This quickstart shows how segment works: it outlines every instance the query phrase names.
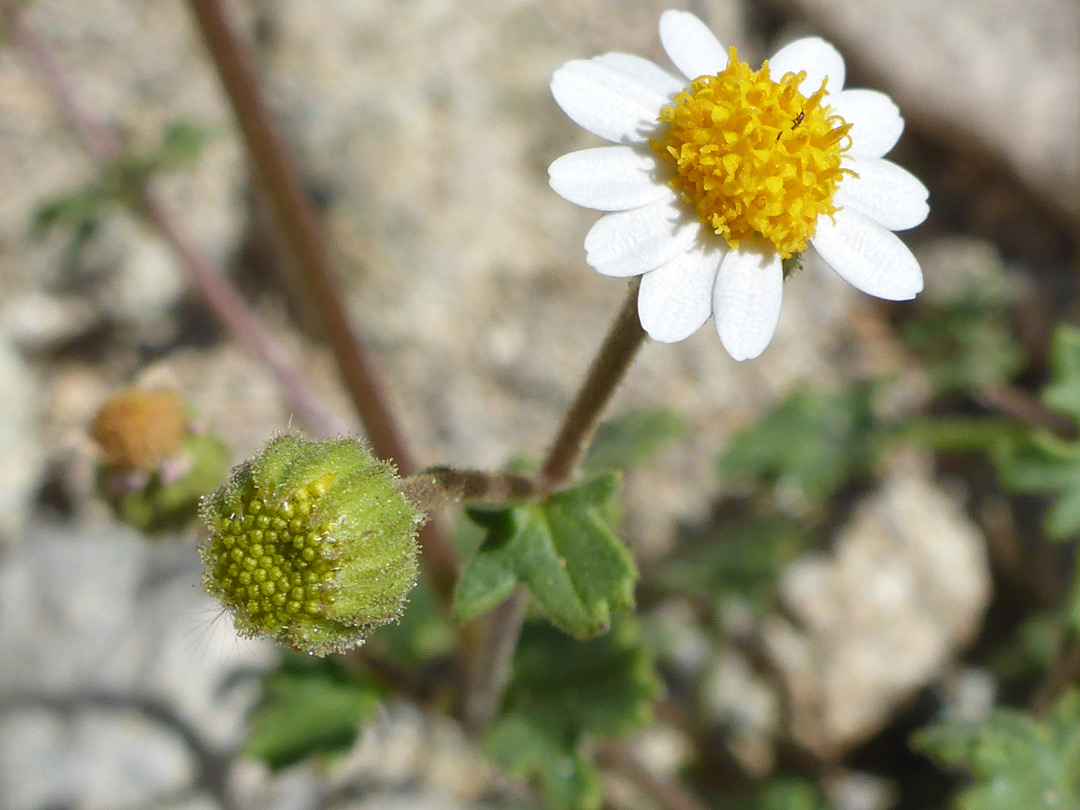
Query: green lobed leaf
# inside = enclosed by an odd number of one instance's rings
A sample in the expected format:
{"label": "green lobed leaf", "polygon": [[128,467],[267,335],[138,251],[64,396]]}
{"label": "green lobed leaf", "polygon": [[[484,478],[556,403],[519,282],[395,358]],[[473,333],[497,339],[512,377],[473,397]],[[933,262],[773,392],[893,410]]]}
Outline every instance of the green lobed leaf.
{"label": "green lobed leaf", "polygon": [[874,387],[864,383],[840,394],[811,389],[800,390],[791,394],[757,422],[734,437],[718,461],[719,473],[726,479],[766,487],[775,487],[794,492],[806,505],[820,505],[849,480],[867,475],[871,470],[884,444],[872,406]]}
{"label": "green lobed leaf", "polygon": [[636,622],[628,617],[616,621],[607,635],[584,642],[569,637],[543,622],[526,623],[515,654],[513,672],[500,715],[487,736],[486,747],[491,756],[520,778],[537,779],[543,787],[550,807],[587,810],[598,807],[601,797],[595,766],[581,754],[581,743],[587,736],[614,737],[645,727],[652,721],[652,707],[662,687]]}
{"label": "green lobed leaf", "polygon": [[606,635],[585,642],[571,638],[544,623],[530,621],[524,628],[515,655],[513,673],[504,704],[507,712],[527,715],[560,737],[574,737],[584,732],[610,737],[623,735],[648,724],[652,718],[652,704],[662,688],[651,655],[645,647],[637,623],[627,616],[614,623]]}
{"label": "green lobed leaf", "polygon": [[328,755],[343,752],[352,746],[363,724],[381,703],[379,688],[364,676],[351,672],[332,660],[289,655],[278,669],[268,674],[264,679],[262,700],[253,713],[245,753],[262,760],[273,770],[285,768],[315,754]]}
{"label": "green lobed leaf", "polygon": [[912,741],[916,748],[930,754],[946,766],[965,770],[971,775],[972,783],[961,791],[954,803],[956,810],[1017,810],[1021,808],[1036,810],[1074,810],[1080,806],[1080,692],[1073,690],[1063,695],[1045,718],[1037,718],[1015,709],[998,709],[984,722],[947,722],[919,731]]}
{"label": "green lobed leaf", "polygon": [[612,612],[631,607],[637,571],[629,552],[610,530],[603,515],[619,486],[619,475],[610,472],[535,503],[497,510],[469,509],[467,515],[486,530],[485,538],[468,564],[455,593],[454,616],[464,623],[495,607],[521,583],[527,587],[543,612],[564,631],[579,638],[590,638],[607,631]]}

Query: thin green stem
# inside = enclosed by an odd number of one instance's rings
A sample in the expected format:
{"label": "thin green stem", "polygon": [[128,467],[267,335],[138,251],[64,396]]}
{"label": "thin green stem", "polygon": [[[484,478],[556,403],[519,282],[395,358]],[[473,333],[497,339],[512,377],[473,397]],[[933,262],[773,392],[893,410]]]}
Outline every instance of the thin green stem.
{"label": "thin green stem", "polygon": [[641,279],[635,277],[631,282],[629,292],[617,316],[590,367],[585,380],[569,410],[541,468],[541,476],[555,486],[565,480],[586,449],[606,407],[646,337],[637,312],[637,294]]}
{"label": "thin green stem", "polygon": [[[357,409],[375,454],[394,461],[404,475],[416,470],[384,394],[385,387],[352,328],[343,307],[343,300],[310,197],[301,185],[298,174],[272,120],[250,60],[218,0],[188,0],[198,26],[234,110],[255,169],[267,193],[268,202],[305,283],[306,291],[317,311],[346,386]],[[429,522],[423,531],[424,563],[441,598],[448,601],[456,577],[457,563],[455,550],[436,522]]]}
{"label": "thin green stem", "polygon": [[[565,481],[585,451],[605,409],[646,337],[637,313],[637,297],[640,279],[631,280],[628,294],[593,361],[575,399],[566,415],[541,468],[541,478],[546,488],[551,489]],[[486,620],[486,631],[481,637],[470,674],[464,710],[466,726],[475,733],[483,732],[497,711],[510,676],[513,658],[526,610],[528,593],[520,586],[511,597],[493,610]]]}

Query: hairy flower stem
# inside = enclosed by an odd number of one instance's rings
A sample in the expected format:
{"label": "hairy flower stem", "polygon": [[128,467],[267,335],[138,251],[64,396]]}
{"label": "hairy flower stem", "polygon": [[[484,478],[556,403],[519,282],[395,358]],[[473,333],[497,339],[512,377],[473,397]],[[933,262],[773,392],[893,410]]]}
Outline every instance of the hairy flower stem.
{"label": "hairy flower stem", "polygon": [[[254,312],[209,259],[195,248],[152,194],[144,189],[138,198],[139,210],[156,232],[174,251],[192,282],[221,326],[274,374],[300,421],[314,432],[325,435],[344,432],[346,424],[322,406],[282,347],[273,341],[261,326]],[[0,0],[0,16],[12,37],[26,53],[73,129],[83,140],[91,153],[103,161],[115,160],[121,155],[122,145],[114,133],[93,115],[79,97],[75,87],[46,45],[26,23],[17,4],[9,0]]]}
{"label": "hairy flower stem", "polygon": [[[628,295],[590,367],[585,380],[567,414],[541,468],[541,482],[546,489],[553,489],[567,478],[586,449],[606,407],[646,337],[637,312],[637,297],[640,279],[634,277],[629,286]],[[497,710],[511,673],[511,666],[527,604],[528,593],[520,587],[512,596],[492,611],[485,623],[485,630],[474,659],[464,711],[466,726],[475,733],[483,732]]]}
{"label": "hairy flower stem", "polygon": [[474,502],[502,502],[535,498],[543,494],[536,478],[520,474],[457,469],[440,466],[429,468],[400,481],[398,488],[411,502],[424,511],[430,511],[447,503]]}
{"label": "hairy flower stem", "polygon": [[[270,116],[246,50],[229,23],[219,0],[188,0],[194,16],[234,110],[254,166],[267,193],[269,204],[305,282],[306,292],[317,311],[343,379],[357,409],[375,454],[394,461],[402,474],[410,474],[415,468],[387,403],[382,382],[348,321],[341,294],[310,197],[302,187],[296,170]],[[454,549],[435,521],[429,522],[422,533],[423,559],[437,594],[448,601],[456,575],[457,561]]]}
{"label": "hairy flower stem", "polygon": [[628,295],[597,354],[577,395],[547,455],[541,470],[542,477],[553,486],[565,480],[587,447],[606,407],[646,337],[637,312],[637,299],[640,277],[636,277],[630,282]]}

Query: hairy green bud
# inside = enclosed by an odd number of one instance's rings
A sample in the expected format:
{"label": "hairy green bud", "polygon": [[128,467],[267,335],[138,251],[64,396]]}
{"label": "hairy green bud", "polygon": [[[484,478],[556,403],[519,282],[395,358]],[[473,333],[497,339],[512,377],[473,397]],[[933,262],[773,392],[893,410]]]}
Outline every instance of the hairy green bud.
{"label": "hairy green bud", "polygon": [[205,566],[204,587],[233,613],[238,631],[245,636],[264,636],[295,649],[321,655],[360,645],[374,628],[399,618],[417,576],[417,532],[425,516],[397,489],[398,479],[391,464],[376,460],[359,440],[348,438],[312,441],[290,433],[275,437],[259,454],[233,470],[230,480],[203,501],[201,514],[212,535],[200,550]]}

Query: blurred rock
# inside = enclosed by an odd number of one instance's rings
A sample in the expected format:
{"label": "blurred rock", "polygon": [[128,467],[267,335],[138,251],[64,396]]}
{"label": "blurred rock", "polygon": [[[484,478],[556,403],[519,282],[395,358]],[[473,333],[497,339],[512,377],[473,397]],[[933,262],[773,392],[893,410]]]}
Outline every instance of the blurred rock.
{"label": "blurred rock", "polygon": [[1075,87],[1080,70],[1080,9],[1074,0],[977,0],[943,3],[939,0],[875,3],[864,0],[785,0],[825,35],[832,37],[872,84],[892,94],[909,120],[914,117],[970,150],[974,145],[1002,157],[1022,180],[1052,206],[1080,222],[1080,95]]}
{"label": "blurred rock", "polygon": [[0,460],[0,548],[16,541],[26,523],[31,503],[39,486],[44,464],[44,454],[41,442],[39,413],[41,407],[37,375],[24,362],[8,340],[4,329],[0,326]]}
{"label": "blurred rock", "polygon": [[101,308],[113,322],[145,328],[164,316],[186,291],[187,284],[183,269],[175,255],[163,241],[143,224],[127,218],[117,218],[110,221],[109,226],[99,241],[106,243],[101,252],[111,254],[107,264],[111,269],[96,292]]}
{"label": "blurred rock", "polygon": [[732,650],[722,650],[701,686],[704,705],[725,730],[725,743],[731,753],[748,772],[759,777],[765,776],[773,767],[775,758],[773,742],[779,730],[781,719],[780,701],[774,690],[754,670],[744,656]]}
{"label": "blurred rock", "polygon": [[878,492],[859,502],[849,523],[837,535],[833,553],[796,562],[784,575],[780,591],[791,620],[775,617],[765,625],[766,642],[786,686],[792,737],[824,758],[832,758],[881,729],[896,709],[939,676],[960,651],[976,637],[992,590],[984,539],[962,508],[920,471],[891,474]]}
{"label": "blurred rock", "polygon": [[38,351],[54,348],[59,344],[68,342],[87,333],[97,320],[97,316],[91,303],[84,298],[71,295],[55,296],[39,291],[33,291],[6,299],[0,308],[0,323],[10,339],[22,350]]}
{"label": "blurred rock", "polygon": [[198,779],[213,781],[214,768],[223,770],[243,733],[245,712],[257,694],[256,675],[276,657],[268,646],[238,639],[223,612],[199,589],[200,563],[193,547],[182,542],[150,545],[122,527],[108,524],[80,531],[47,525],[32,529],[24,543],[0,560],[0,710],[5,729],[18,728],[26,734],[5,733],[0,741],[0,791],[11,810],[36,810],[70,804],[90,808],[145,804]]}
{"label": "blurred rock", "polygon": [[891,780],[865,772],[846,770],[840,770],[830,775],[825,781],[826,791],[836,810],[889,810],[895,806],[899,797],[897,785]]}
{"label": "blurred rock", "polygon": [[183,737],[174,730],[122,705],[111,711],[83,707],[60,698],[54,703],[10,710],[2,714],[5,740],[9,742],[0,751],[0,785],[6,810],[27,810],[73,806],[92,810],[144,805],[150,797],[175,794],[191,782],[195,772],[193,757]]}
{"label": "blurred rock", "polygon": [[[162,4],[147,0],[85,0],[75,3],[42,0],[26,7],[26,18],[68,70],[81,101],[107,125],[116,128],[133,150],[145,153],[155,148],[168,127],[181,119],[208,130],[226,130],[232,124],[211,66],[207,63],[183,4]],[[0,120],[4,120],[0,163],[0,295],[23,294],[70,284],[69,234],[61,227],[41,243],[27,239],[34,213],[40,205],[79,190],[96,177],[99,167],[58,111],[56,102],[16,48],[0,50]],[[193,244],[222,264],[234,251],[242,227],[245,168],[237,140],[225,137],[211,138],[190,167],[156,181],[155,190]],[[111,208],[106,212],[108,264],[100,270],[117,270],[118,289],[106,294],[112,306],[96,310],[100,317],[119,309],[126,318],[150,319],[175,298],[180,285],[172,259],[164,260],[163,248],[147,243],[144,228]]]}

